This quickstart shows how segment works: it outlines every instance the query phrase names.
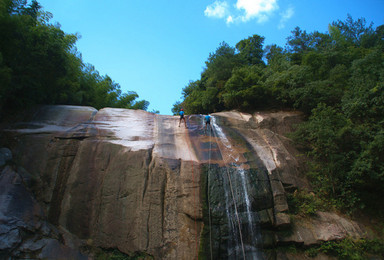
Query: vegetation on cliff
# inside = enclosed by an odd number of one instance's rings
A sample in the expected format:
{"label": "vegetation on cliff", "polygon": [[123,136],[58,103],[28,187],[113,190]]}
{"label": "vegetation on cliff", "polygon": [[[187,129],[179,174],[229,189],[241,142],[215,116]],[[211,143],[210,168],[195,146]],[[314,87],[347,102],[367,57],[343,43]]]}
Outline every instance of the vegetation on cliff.
{"label": "vegetation on cliff", "polygon": [[301,125],[295,135],[295,140],[307,147],[306,151],[313,160],[309,166],[309,174],[317,194],[332,201],[334,205],[352,212],[358,209],[370,209],[383,216],[384,208],[381,199],[384,186],[384,24],[375,28],[363,18],[354,20],[349,14],[345,21],[335,21],[330,24],[328,32],[322,33],[317,31],[308,33],[297,27],[292,32],[284,48],[274,45],[263,47],[264,37],[255,35],[241,41],[233,48],[224,42],[209,57],[200,79],[190,82],[182,91],[182,101],[174,104],[173,113],[182,107],[189,113],[207,113],[226,110],[254,111],[264,109],[295,109],[303,111],[308,117],[308,121]]}
{"label": "vegetation on cliff", "polygon": [[138,95],[135,91],[121,92],[120,85],[112,80],[108,75],[102,76],[92,65],[84,63],[80,54],[77,50],[75,45],[79,35],[63,33],[59,24],[50,24],[51,14],[43,11],[38,2],[34,0],[28,5],[26,0],[0,0],[0,29],[1,33],[0,44],[0,113],[5,110],[21,108],[27,105],[42,104],[57,104],[88,105],[96,108],[109,107],[114,107],[140,109],[147,109],[149,102],[144,100],[137,101]]}

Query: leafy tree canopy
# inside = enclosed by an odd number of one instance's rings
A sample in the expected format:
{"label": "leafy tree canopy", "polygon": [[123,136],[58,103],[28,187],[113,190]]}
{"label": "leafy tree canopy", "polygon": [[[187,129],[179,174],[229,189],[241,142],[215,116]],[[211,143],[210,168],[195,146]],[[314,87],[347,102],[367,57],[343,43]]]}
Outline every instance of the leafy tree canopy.
{"label": "leafy tree canopy", "polygon": [[135,92],[121,93],[120,85],[112,80],[109,76],[101,76],[93,66],[83,62],[81,56],[77,51],[75,45],[79,35],[63,33],[58,24],[54,26],[48,22],[53,17],[50,13],[43,11],[39,3],[35,0],[28,4],[26,0],[0,0],[0,29],[2,36],[0,40],[0,113],[14,109],[22,108],[27,105],[42,104],[58,104],[89,105],[99,109],[106,106],[147,110],[149,102],[144,100],[136,101],[138,96]]}

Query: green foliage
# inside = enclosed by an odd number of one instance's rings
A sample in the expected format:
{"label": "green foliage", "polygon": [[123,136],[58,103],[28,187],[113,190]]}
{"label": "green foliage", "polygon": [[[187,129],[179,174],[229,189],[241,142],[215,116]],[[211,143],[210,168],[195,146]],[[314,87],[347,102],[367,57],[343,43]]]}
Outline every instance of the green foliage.
{"label": "green foliage", "polygon": [[[210,54],[200,79],[189,83],[183,90],[181,103],[175,104],[175,108],[184,107],[188,113],[206,113],[234,109],[248,111],[276,108],[298,109],[307,115],[308,121],[298,128],[294,136],[295,140],[305,146],[311,160],[308,166],[308,173],[316,192],[323,199],[327,197],[331,204],[351,212],[357,209],[375,209],[375,214],[384,216],[384,204],[379,203],[384,185],[383,175],[384,165],[383,155],[384,97],[384,25],[374,28],[372,24],[367,25],[364,18],[354,20],[349,14],[345,21],[337,21],[330,24],[327,32],[305,32],[297,26],[287,40],[286,49],[275,45],[263,46],[264,36],[254,35],[238,42],[234,48],[223,42],[215,52]],[[309,208],[302,211],[310,213],[313,209]],[[268,63],[264,65],[262,53]]]}
{"label": "green foliage", "polygon": [[307,255],[311,257],[315,257],[320,252],[337,257],[339,259],[351,259],[358,260],[367,259],[371,256],[376,257],[384,257],[384,244],[381,240],[373,239],[375,240],[347,238],[339,241],[328,241],[323,243],[318,247],[312,247],[306,251]]}
{"label": "green foliage", "polygon": [[[342,75],[335,73],[346,65],[335,66],[332,71],[333,81],[346,82],[349,87],[339,88],[341,92],[340,105],[336,102],[330,102],[331,98],[327,98],[328,105],[322,104],[312,111],[309,120],[300,127],[296,137],[296,141],[306,143],[311,150],[309,155],[316,160],[311,165],[309,174],[319,193],[329,196],[337,201],[336,204],[351,211],[364,208],[375,209],[375,214],[382,215],[384,210],[383,205],[377,202],[381,199],[381,192],[384,187],[383,173],[384,165],[382,156],[383,152],[382,133],[384,119],[383,64],[384,58],[379,49],[375,48],[365,52],[363,57],[354,60],[351,64],[351,72]],[[318,89],[326,90],[326,86]]]}
{"label": "green foliage", "polygon": [[384,54],[380,49],[376,48],[369,52],[363,57],[354,61],[351,68],[350,87],[349,91],[346,91],[342,104],[343,112],[349,117],[359,121],[360,122],[366,122],[372,120],[376,122],[383,119],[384,110],[384,82],[383,84],[384,76]]}
{"label": "green foliage", "polygon": [[147,109],[149,103],[145,100],[136,102],[137,94],[132,91],[122,95],[119,84],[115,83],[109,76],[100,76],[93,66],[84,64],[79,53],[76,50],[75,44],[79,35],[66,34],[56,25],[49,24],[49,20],[53,15],[43,11],[37,1],[33,1],[29,4],[22,0],[0,0],[0,29],[2,36],[0,40],[0,111],[16,109],[35,104],[61,104],[88,105],[100,108],[108,106],[138,109]]}
{"label": "green foliage", "polygon": [[206,61],[206,69],[202,74],[202,78],[207,78],[206,85],[214,87],[219,87],[220,81],[226,81],[231,75],[233,68],[240,65],[241,62],[239,57],[235,53],[235,49],[223,41],[217,49],[215,53],[211,53],[209,56],[208,61]]}
{"label": "green foliage", "polygon": [[359,19],[355,22],[352,17],[349,13],[346,20],[347,21],[342,21],[338,20],[337,22],[333,22],[332,25],[336,31],[336,27],[339,35],[339,38],[343,37],[345,42],[352,44],[358,45],[358,46],[362,44],[362,42],[372,35],[373,35],[372,22],[367,28],[366,24],[366,20],[363,18]]}
{"label": "green foliage", "polygon": [[324,210],[328,207],[324,201],[323,201],[318,197],[316,197],[314,193],[312,193],[305,191],[296,191],[292,194],[287,194],[287,200],[289,207],[290,213],[296,215],[302,216],[302,217],[314,215],[320,210]]}
{"label": "green foliage", "polygon": [[266,58],[268,62],[268,66],[267,66],[265,71],[266,77],[269,73],[267,72],[281,72],[287,69],[290,65],[288,58],[285,51],[280,47],[274,44],[273,45],[269,45],[265,47],[264,53]]}
{"label": "green foliage", "polygon": [[156,114],[160,114],[160,111],[158,110],[153,110],[149,112]]}
{"label": "green foliage", "polygon": [[171,110],[172,114],[174,115],[178,115],[179,111],[181,110],[182,106],[180,101],[176,101],[173,105],[173,106]]}
{"label": "green foliage", "polygon": [[306,31],[302,31],[299,27],[296,27],[292,32],[291,30],[292,35],[288,37],[287,45],[289,46],[290,53],[294,53],[298,54],[304,52],[310,48],[311,39],[310,35],[308,35]]}
{"label": "green foliage", "polygon": [[315,161],[310,168],[309,176],[320,194],[326,196],[336,197],[346,202],[354,202],[358,200],[358,195],[348,193],[350,184],[348,181],[350,177],[346,174],[351,168],[352,163],[356,156],[353,150],[355,144],[350,140],[354,140],[353,125],[344,115],[333,108],[324,104],[320,104],[317,108],[312,111],[312,115],[307,122],[301,125],[296,133],[295,139],[301,142],[305,142],[310,148],[309,154]]}
{"label": "green foliage", "polygon": [[[214,53],[211,53],[206,63],[206,67],[201,75],[201,79],[197,81],[191,82],[184,88],[182,93],[184,100],[182,103],[188,113],[209,113],[213,111],[220,111],[224,109],[249,109],[255,106],[252,97],[261,92],[269,92],[257,84],[261,73],[258,67],[265,65],[262,59],[263,53],[262,45],[265,38],[255,35],[238,43],[235,48],[231,47],[225,42],[221,43]],[[245,97],[250,100],[245,100],[240,103],[236,101]],[[235,85],[240,81],[245,84],[239,86]],[[239,88],[242,93],[235,93]],[[236,49],[239,51],[237,54]]]}
{"label": "green foliage", "polygon": [[226,108],[231,109],[249,110],[258,108],[260,103],[262,104],[272,96],[268,89],[259,83],[262,73],[260,66],[252,65],[254,66],[247,66],[241,67],[234,69],[231,77],[225,84],[222,96],[223,103],[225,104]]}
{"label": "green foliage", "polygon": [[147,110],[148,106],[149,106],[149,102],[144,100],[139,101],[135,101],[136,97],[137,99],[138,97],[137,93],[133,91],[129,91],[129,92],[122,94],[116,103],[117,104],[113,104],[114,107],[117,107],[129,109],[136,109]]}
{"label": "green foliage", "polygon": [[254,65],[264,65],[264,63],[262,59],[263,57],[263,43],[265,38],[261,36],[257,35],[253,35],[253,36],[243,40],[236,44],[236,48],[239,52],[240,59],[247,65],[251,66]]}

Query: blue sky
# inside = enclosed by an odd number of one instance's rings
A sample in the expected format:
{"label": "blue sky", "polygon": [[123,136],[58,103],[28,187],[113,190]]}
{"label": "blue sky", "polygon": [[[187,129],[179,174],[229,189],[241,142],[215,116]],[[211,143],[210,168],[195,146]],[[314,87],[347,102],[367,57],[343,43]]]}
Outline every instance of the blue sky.
{"label": "blue sky", "polygon": [[266,37],[264,45],[275,44],[284,47],[287,38],[296,26],[308,32],[318,31],[325,32],[332,21],[345,20],[350,13],[355,20],[364,17],[368,23],[373,22],[375,27],[384,24],[384,0],[233,0],[115,0],[111,1],[95,0],[38,0],[44,10],[53,13],[52,23],[58,22],[66,33],[77,33],[81,36],[76,45],[85,62],[94,65],[101,75],[108,75],[121,86],[122,91],[137,91],[140,100],[144,99],[150,102],[149,111],[159,110],[161,114],[171,114],[172,105],[180,99],[182,89],[191,81],[199,80],[209,54],[215,51],[223,41],[234,47],[239,41],[255,34]]}

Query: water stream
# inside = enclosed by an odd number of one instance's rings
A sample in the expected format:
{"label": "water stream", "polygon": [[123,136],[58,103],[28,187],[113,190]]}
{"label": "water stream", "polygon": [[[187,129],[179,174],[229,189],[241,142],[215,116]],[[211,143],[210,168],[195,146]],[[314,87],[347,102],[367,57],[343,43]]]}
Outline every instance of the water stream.
{"label": "water stream", "polygon": [[[227,230],[222,230],[222,227],[217,231],[212,231],[223,235],[225,242],[222,251],[226,250],[226,259],[265,259],[261,250],[261,236],[258,215],[254,208],[255,203],[254,198],[250,193],[255,193],[252,181],[251,174],[256,174],[250,171],[244,161],[240,160],[241,154],[233,147],[222,127],[219,126],[215,117],[212,117],[212,129],[211,136],[217,145],[225,166],[214,168],[210,166],[208,180],[209,184],[208,190],[213,194],[211,211],[215,219],[223,219],[221,226],[227,226]],[[222,193],[222,200],[215,197],[217,192]],[[225,215],[220,215],[219,211],[225,209]],[[225,205],[222,205],[223,201]]]}

